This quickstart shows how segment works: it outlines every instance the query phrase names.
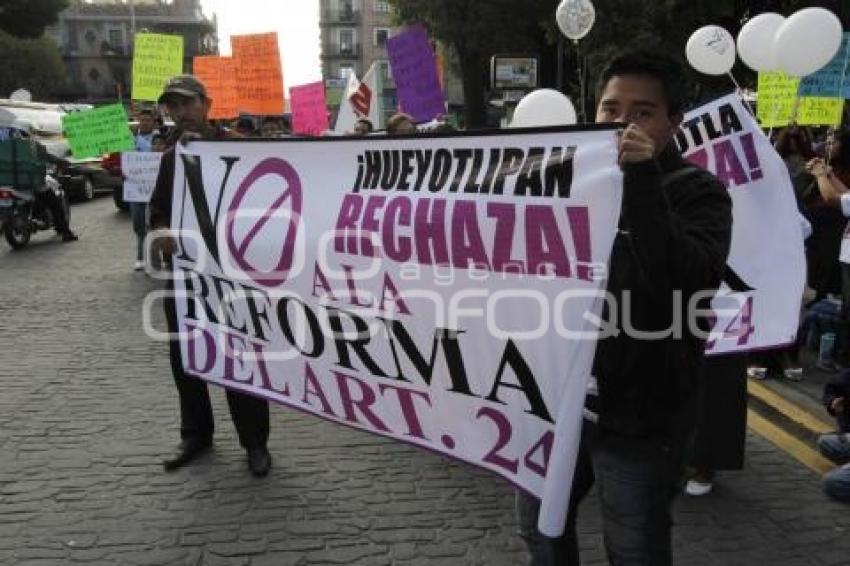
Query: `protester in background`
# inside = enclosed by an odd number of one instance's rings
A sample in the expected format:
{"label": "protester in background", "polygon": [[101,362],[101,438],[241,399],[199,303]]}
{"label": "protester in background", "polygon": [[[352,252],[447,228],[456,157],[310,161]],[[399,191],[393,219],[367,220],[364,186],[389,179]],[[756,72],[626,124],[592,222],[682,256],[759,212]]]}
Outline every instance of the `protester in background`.
{"label": "protester in background", "polygon": [[798,206],[802,211],[805,207],[806,192],[810,185],[813,178],[806,169],[807,162],[816,157],[813,148],[813,138],[810,128],[792,125],[779,131],[774,145],[777,152],[783,160],[788,170],[798,202]]}
{"label": "protester in background", "polygon": [[256,134],[256,130],[253,121],[248,117],[240,117],[236,122],[235,126],[235,130],[240,136],[247,137],[254,137]]}
{"label": "protester in background", "polygon": [[[140,271],[144,269],[144,243],[147,231],[148,204],[143,202],[129,202],[129,207],[133,230],[136,236],[136,260],[134,266],[134,271]],[[156,135],[156,113],[151,109],[143,109],[138,112],[138,131],[135,137],[135,152],[153,152],[153,140]]]}
{"label": "protester in background", "polygon": [[151,145],[154,152],[165,152],[168,146],[166,136],[159,134],[155,134],[152,139]]}
{"label": "protester in background", "polygon": [[834,470],[826,474],[823,479],[824,490],[829,496],[841,501],[850,502],[850,413],[850,370],[843,370],[840,375],[826,385],[824,389],[823,400],[825,407],[829,414],[835,417],[838,425],[838,432],[823,435],[818,438],[818,447],[821,454],[840,466]]}
{"label": "protester in background", "polygon": [[[594,482],[598,481],[606,553],[611,564],[650,564],[660,566],[672,564],[670,505],[683,484],[685,452],[695,423],[699,370],[704,357],[705,320],[699,330],[686,323],[681,335],[666,331],[663,338],[651,339],[636,335],[633,329],[650,330],[671,329],[674,309],[686,313],[690,300],[701,291],[711,295],[721,284],[731,240],[731,200],[724,185],[708,172],[686,163],[671,140],[681,124],[685,90],[681,66],[669,56],[637,49],[614,58],[600,74],[596,122],[616,122],[624,125],[619,140],[619,161],[625,175],[620,226],[612,252],[607,289],[619,306],[630,305],[628,331],[622,315],[608,322],[618,330],[597,343],[585,409],[585,419],[564,535],[556,539],[545,538],[536,528],[539,501],[518,492],[520,533],[527,541],[534,565],[580,565],[576,528],[577,507]],[[603,311],[603,318],[613,318],[610,312]]]}
{"label": "protester in background", "polygon": [[[822,203],[814,184],[814,179],[806,168],[806,163],[815,157],[812,132],[809,128],[793,124],[777,133],[775,148],[785,164],[791,180],[803,224],[804,239],[808,255],[817,256],[825,241],[824,236],[829,234],[822,224],[817,239],[810,240],[813,230],[809,217],[809,205]],[[750,354],[747,375],[759,381],[775,377],[800,382],[804,377],[803,370],[799,362],[799,342],[785,348]],[[836,263],[825,255],[826,260],[820,264],[816,261],[807,263],[810,270],[809,281],[817,281],[820,277],[814,273],[821,270],[816,265],[823,265],[828,271]]]}
{"label": "protester in background", "polygon": [[413,134],[417,133],[415,119],[410,115],[402,113],[396,113],[387,120],[386,129],[388,135],[400,135]]}
{"label": "protester in background", "polygon": [[835,418],[838,425],[839,432],[846,433],[850,433],[850,369],[845,369],[839,375],[834,378],[824,386],[823,397],[823,403],[828,413]]}
{"label": "protester in background", "polygon": [[153,109],[145,108],[138,111],[137,115],[138,127],[135,137],[135,150],[141,152],[149,152],[153,150],[151,146],[153,137],[157,132],[157,128],[156,113]]}
{"label": "protester in background", "polygon": [[[169,278],[167,285],[168,294],[164,302],[168,330],[172,338],[169,343],[171,367],[180,399],[181,427],[181,442],[174,456],[163,463],[166,470],[174,470],[187,464],[211,447],[214,423],[208,388],[203,380],[185,373],[182,362],[180,343],[176,337],[178,330],[176,306],[173,294],[174,282]],[[164,104],[185,138],[220,139],[235,136],[224,130],[214,128],[208,120],[210,102],[203,84],[192,75],[180,75],[169,80],[158,102]],[[267,401],[227,388],[226,395],[232,418],[238,434],[240,443],[247,452],[248,466],[252,474],[259,477],[267,475],[271,466],[271,457],[266,447],[269,431],[269,410]],[[166,258],[177,252],[177,242],[170,230],[171,209],[175,164],[175,152],[172,148],[164,154],[151,202],[151,228],[167,231],[153,240],[153,245]]]}
{"label": "protester in background", "polygon": [[[840,295],[842,283],[841,268],[838,260],[843,232],[847,221],[835,204],[826,202],[820,181],[812,179],[803,197],[804,213],[812,224],[813,232],[807,244],[808,284],[815,292],[815,296],[808,304],[813,304],[825,298],[830,294]],[[845,181],[850,181],[847,177],[850,168],[839,155],[841,144],[839,140],[838,144],[828,143],[824,145],[824,149],[831,148],[831,161],[838,161],[832,164],[836,177],[845,177]],[[813,165],[824,162],[824,159],[811,159],[807,164],[806,170],[811,174]],[[830,132],[827,140],[838,139]]]}
{"label": "protester in background", "polygon": [[265,138],[275,138],[280,137],[281,133],[280,124],[277,118],[269,116],[262,119],[261,130],[261,136]]}
{"label": "protester in background", "polygon": [[[823,158],[812,159],[806,167],[816,180],[819,193],[825,203],[839,211],[842,217],[850,217],[850,195],[847,190],[850,185],[850,131],[845,130],[833,134],[827,145],[829,163]],[[840,317],[840,325],[836,343],[836,361],[839,366],[850,367],[850,223],[843,231],[843,237],[840,242],[838,257],[840,264],[842,280],[841,289],[842,303]]]}
{"label": "protester in background", "polygon": [[369,119],[365,118],[360,118],[355,122],[352,135],[359,136],[365,136],[371,134],[373,131],[373,124]]}
{"label": "protester in background", "polygon": [[704,496],[712,491],[715,472],[722,470],[741,470],[743,466],[746,434],[747,396],[746,382],[747,372],[747,354],[725,354],[706,357],[699,380],[700,392],[696,427],[689,463],[690,472],[684,493],[693,496]]}

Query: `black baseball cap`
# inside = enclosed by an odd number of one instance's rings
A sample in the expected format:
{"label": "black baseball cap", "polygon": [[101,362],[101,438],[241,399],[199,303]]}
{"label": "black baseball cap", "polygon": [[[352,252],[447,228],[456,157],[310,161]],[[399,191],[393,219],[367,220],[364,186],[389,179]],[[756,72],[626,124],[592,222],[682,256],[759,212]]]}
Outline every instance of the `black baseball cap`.
{"label": "black baseball cap", "polygon": [[173,77],[167,81],[163,92],[158,99],[158,104],[165,104],[170,95],[178,95],[188,97],[198,97],[202,99],[207,98],[207,93],[204,84],[197,78],[190,74],[184,74]]}

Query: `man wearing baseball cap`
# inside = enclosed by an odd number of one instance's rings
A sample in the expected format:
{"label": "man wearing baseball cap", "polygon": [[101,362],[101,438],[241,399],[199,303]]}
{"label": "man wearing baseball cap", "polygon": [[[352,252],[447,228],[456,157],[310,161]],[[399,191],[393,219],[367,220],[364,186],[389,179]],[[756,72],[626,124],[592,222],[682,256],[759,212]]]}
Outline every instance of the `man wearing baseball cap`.
{"label": "man wearing baseball cap", "polygon": [[[181,442],[174,456],[163,462],[167,471],[179,469],[211,448],[214,422],[207,384],[200,378],[186,374],[182,363],[175,302],[173,296],[174,282],[169,278],[166,288],[169,292],[164,302],[168,330],[172,337],[169,344],[171,366],[180,400],[181,428]],[[184,142],[190,139],[215,139],[238,137],[226,130],[214,127],[208,119],[211,101],[202,82],[192,75],[179,75],[168,81],[158,103],[165,108],[177,127],[175,138]],[[269,411],[267,401],[227,388],[226,394],[231,416],[238,433],[240,444],[247,450],[248,467],[253,475],[259,477],[267,475],[271,466],[271,458],[266,446],[269,432]],[[160,252],[170,263],[170,257],[177,252],[177,242],[170,230],[172,195],[174,181],[175,153],[173,147],[164,153],[159,173],[151,201],[151,229],[165,231],[153,239],[153,249]]]}

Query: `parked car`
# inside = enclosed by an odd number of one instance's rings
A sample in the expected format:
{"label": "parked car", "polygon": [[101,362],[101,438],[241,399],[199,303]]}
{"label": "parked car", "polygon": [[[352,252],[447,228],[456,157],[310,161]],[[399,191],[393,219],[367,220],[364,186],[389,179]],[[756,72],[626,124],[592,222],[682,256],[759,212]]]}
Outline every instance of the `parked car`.
{"label": "parked car", "polygon": [[121,190],[122,180],[120,175],[116,178],[102,165],[106,158],[90,158],[81,160],[69,159],[70,163],[67,173],[72,179],[74,185],[69,193],[73,200],[89,200],[100,194],[113,194],[116,189]]}
{"label": "parked car", "polygon": [[101,161],[101,167],[111,178],[115,184],[112,189],[112,194],[113,200],[117,208],[122,211],[129,211],[129,205],[123,200],[123,179],[121,167],[121,152],[113,152],[103,157]]}

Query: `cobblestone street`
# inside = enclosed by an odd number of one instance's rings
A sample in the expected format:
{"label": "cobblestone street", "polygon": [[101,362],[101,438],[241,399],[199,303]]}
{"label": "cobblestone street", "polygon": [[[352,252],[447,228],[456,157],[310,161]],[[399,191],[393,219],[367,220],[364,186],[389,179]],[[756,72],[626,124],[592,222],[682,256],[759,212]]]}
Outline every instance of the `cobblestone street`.
{"label": "cobblestone street", "polygon": [[[267,479],[250,477],[220,390],[212,389],[217,428],[214,450],[195,464],[173,473],[164,473],[160,462],[178,441],[178,407],[165,344],[149,342],[142,329],[142,299],[160,283],[132,270],[133,246],[129,217],[117,213],[110,198],[73,205],[71,222],[81,239],[64,245],[51,233],[39,233],[28,248],[16,253],[0,242],[0,466],[0,565],[114,564],[265,565],[525,565],[525,548],[516,533],[512,488],[498,477],[408,446],[273,406],[270,449],[275,463]],[[712,496],[678,501],[674,535],[678,565],[847,564],[850,553],[850,511],[823,496],[818,476],[762,438],[750,432],[746,470],[721,475]],[[598,509],[592,496],[583,509],[581,526],[584,563],[604,564]]]}

